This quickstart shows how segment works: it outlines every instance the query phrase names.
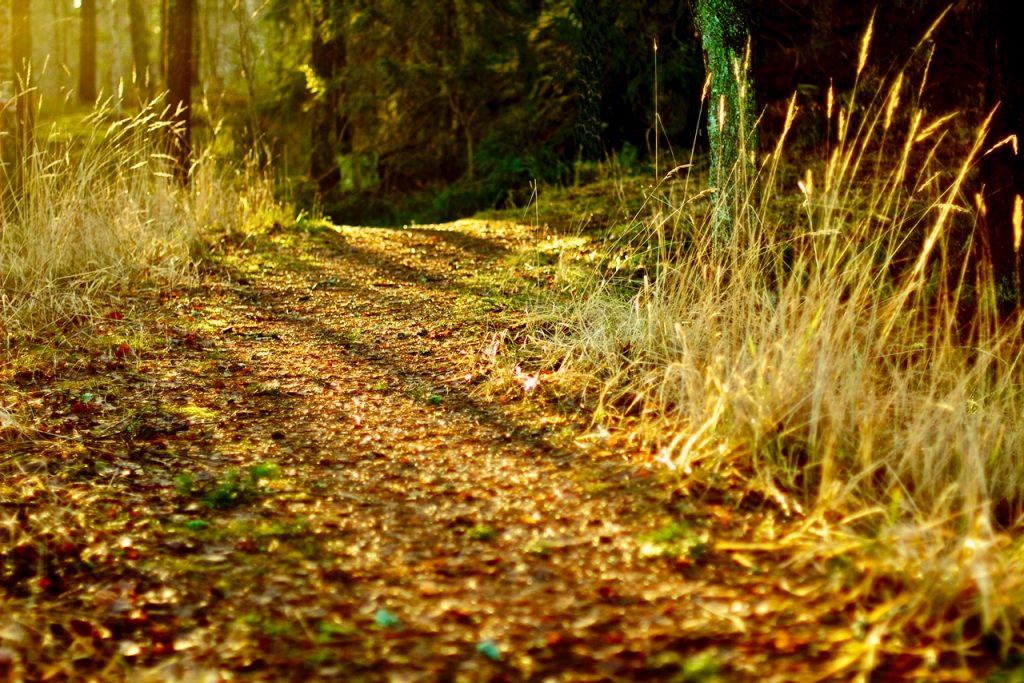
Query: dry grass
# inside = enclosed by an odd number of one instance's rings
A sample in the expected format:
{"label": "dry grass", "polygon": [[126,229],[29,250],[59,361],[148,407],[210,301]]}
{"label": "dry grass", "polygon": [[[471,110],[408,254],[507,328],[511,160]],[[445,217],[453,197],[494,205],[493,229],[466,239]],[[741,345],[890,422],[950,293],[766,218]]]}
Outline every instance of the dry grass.
{"label": "dry grass", "polygon": [[[982,124],[951,169],[945,160],[957,117],[935,117],[909,103],[922,86],[901,73],[880,88],[869,103],[855,90],[841,107],[828,92],[827,114],[838,139],[818,164],[785,160],[785,135],[799,118],[792,104],[784,133],[763,159],[755,182],[734,192],[736,224],[728,245],[711,236],[712,207],[693,181],[665,183],[650,196],[645,219],[648,273],[631,287],[605,273],[583,288],[570,305],[540,317],[532,348],[565,389],[597,394],[599,419],[623,418],[639,442],[688,486],[736,477],[804,522],[791,540],[793,562],[810,563],[852,557],[865,578],[841,597],[873,616],[872,631],[836,669],[868,675],[879,654],[900,649],[900,634],[911,628],[936,640],[938,650],[974,655],[982,634],[995,634],[1006,649],[1020,636],[1024,601],[1024,420],[1024,332],[1020,319],[999,322],[994,311],[998,291],[986,272],[968,266],[975,207],[966,182],[984,152],[989,130]],[[621,240],[607,248],[621,254]]]}
{"label": "dry grass", "polygon": [[62,329],[94,314],[97,306],[111,295],[182,283],[193,279],[196,250],[209,235],[239,230],[241,224],[273,202],[267,182],[249,174],[240,179],[237,173],[207,157],[195,162],[190,188],[182,188],[169,174],[169,160],[162,152],[168,126],[157,107],[151,104],[136,115],[125,119],[101,108],[70,131],[55,124],[39,126],[33,151],[7,165],[0,176],[0,324],[16,336],[34,336]]}

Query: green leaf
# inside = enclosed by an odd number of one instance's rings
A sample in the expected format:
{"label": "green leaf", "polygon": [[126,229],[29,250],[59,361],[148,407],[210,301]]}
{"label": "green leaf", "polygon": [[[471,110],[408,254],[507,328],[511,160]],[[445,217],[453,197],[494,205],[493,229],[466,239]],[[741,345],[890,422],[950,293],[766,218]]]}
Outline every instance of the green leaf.
{"label": "green leaf", "polygon": [[276,464],[264,462],[255,465],[249,469],[250,481],[255,484],[262,479],[276,479],[280,473],[280,469]]}

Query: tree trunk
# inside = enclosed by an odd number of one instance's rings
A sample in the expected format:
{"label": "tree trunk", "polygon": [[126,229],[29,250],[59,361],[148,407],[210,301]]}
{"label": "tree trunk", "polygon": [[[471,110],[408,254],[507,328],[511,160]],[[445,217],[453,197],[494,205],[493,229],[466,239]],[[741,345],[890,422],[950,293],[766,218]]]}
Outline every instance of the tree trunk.
{"label": "tree trunk", "polygon": [[32,44],[31,5],[30,0],[11,0],[11,64],[14,77],[14,89],[16,128],[15,134],[16,158],[24,161],[31,152],[33,144],[34,120],[34,90],[32,64]]}
{"label": "tree trunk", "polygon": [[342,72],[346,65],[346,48],[343,30],[344,3],[339,0],[317,0],[313,5],[311,65],[318,82],[312,114],[310,173],[320,196],[325,196],[337,187],[341,179],[337,156],[351,152],[351,135],[347,118],[342,111],[342,88],[340,83]]}
{"label": "tree trunk", "polygon": [[[1017,144],[1003,146],[984,157],[981,172],[986,208],[981,225],[982,246],[996,282],[1000,307],[1004,312],[1020,305],[1023,300],[1020,221],[1021,202],[1024,195],[1024,157],[1016,152]],[[1019,69],[1024,60],[1024,52],[1016,21],[1017,3],[1009,0],[990,0],[986,7],[986,22],[989,34],[987,42],[989,75],[986,85],[986,96],[990,107],[998,107],[992,123],[993,140],[997,141],[1016,133],[1019,142],[1024,133],[1024,82],[1020,79]]]}
{"label": "tree trunk", "polygon": [[166,72],[167,104],[172,123],[170,154],[174,161],[176,175],[183,184],[187,184],[191,163],[191,92],[193,68],[192,64],[194,0],[167,0],[166,24],[164,28],[166,53],[164,60]]}
{"label": "tree trunk", "polygon": [[96,81],[97,13],[96,0],[81,0],[80,8],[81,16],[79,75],[79,99],[82,103],[94,104],[97,98]]}
{"label": "tree trunk", "polygon": [[708,134],[711,157],[710,182],[716,190],[713,230],[717,242],[725,242],[733,233],[737,223],[749,210],[749,184],[753,179],[756,142],[753,126],[755,118],[753,86],[748,54],[752,25],[752,14],[747,0],[697,0],[696,19],[701,35],[707,73],[710,80],[710,95],[708,99]]}
{"label": "tree trunk", "polygon": [[140,100],[145,101],[149,96],[151,79],[149,57],[149,47],[145,11],[141,0],[127,0],[129,16],[133,66],[133,75]]}

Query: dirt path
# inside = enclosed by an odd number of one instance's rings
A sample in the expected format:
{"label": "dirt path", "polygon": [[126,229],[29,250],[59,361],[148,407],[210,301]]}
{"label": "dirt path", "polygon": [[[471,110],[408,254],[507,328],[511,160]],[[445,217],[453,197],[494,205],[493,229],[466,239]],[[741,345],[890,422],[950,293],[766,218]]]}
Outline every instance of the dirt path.
{"label": "dirt path", "polygon": [[[152,348],[126,343],[62,368],[13,370],[3,384],[28,396],[19,406],[49,438],[26,449],[9,439],[2,492],[8,535],[0,616],[0,679],[421,681],[544,680],[803,680],[852,675],[844,644],[855,641],[855,617],[837,606],[802,604],[801,597],[836,579],[833,571],[763,569],[778,558],[764,552],[770,512],[739,513],[713,501],[675,496],[652,472],[616,453],[581,448],[573,437],[581,418],[535,407],[530,412],[481,398],[476,388],[488,341],[509,319],[481,285],[500,257],[535,236],[525,227],[469,222],[404,230],[324,229],[312,234],[279,231],[250,253],[239,247],[197,292],[168,292],[159,310],[146,312],[146,334],[165,340]],[[128,334],[128,319],[112,311],[97,333]],[[897,678],[910,674],[915,659],[882,669]]]}

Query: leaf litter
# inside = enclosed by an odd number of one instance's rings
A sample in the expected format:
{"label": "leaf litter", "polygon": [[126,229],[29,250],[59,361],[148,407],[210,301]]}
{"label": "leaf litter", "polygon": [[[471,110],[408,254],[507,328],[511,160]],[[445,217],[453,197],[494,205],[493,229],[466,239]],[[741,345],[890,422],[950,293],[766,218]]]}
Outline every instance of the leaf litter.
{"label": "leaf litter", "polygon": [[[516,309],[480,273],[508,280],[506,257],[539,241],[538,229],[497,220],[397,230],[344,228],[316,233],[271,232],[257,246],[228,248],[195,290],[172,291],[107,313],[86,332],[112,339],[131,328],[134,342],[65,349],[4,364],[0,382],[0,680],[341,680],[458,681],[579,680],[776,681],[882,679],[973,680],[979,660],[950,660],[924,624],[901,623],[899,593],[876,585],[867,607],[831,595],[858,590],[867,573],[853,561],[795,562],[793,547],[777,540],[801,523],[768,503],[752,504],[723,490],[683,494],[608,433],[589,439],[585,405],[569,409],[534,392],[543,375],[515,368],[520,394],[489,399],[474,387],[518,324]],[[903,628],[900,651],[880,647],[884,630]]]}

